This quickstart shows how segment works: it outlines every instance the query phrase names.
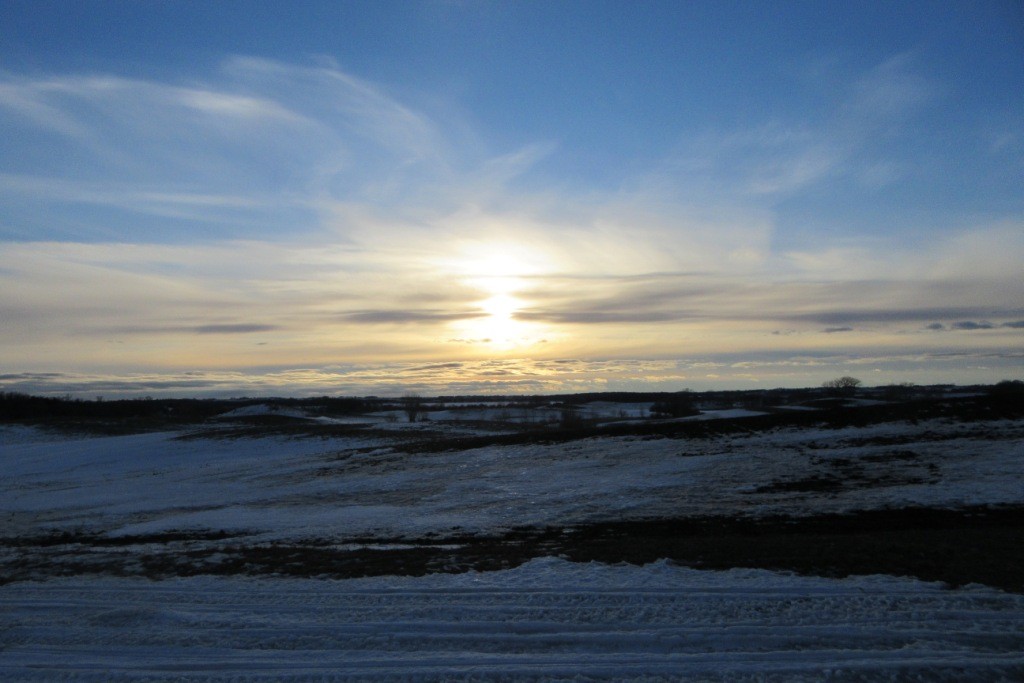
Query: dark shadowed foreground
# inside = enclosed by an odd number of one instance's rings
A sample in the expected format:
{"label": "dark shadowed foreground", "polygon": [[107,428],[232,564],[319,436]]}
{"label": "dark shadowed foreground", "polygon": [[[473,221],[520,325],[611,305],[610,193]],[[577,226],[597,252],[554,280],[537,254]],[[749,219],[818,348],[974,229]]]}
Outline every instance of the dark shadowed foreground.
{"label": "dark shadowed foreground", "polygon": [[9,552],[3,578],[5,582],[92,573],[164,579],[177,576],[226,575],[310,577],[338,579],[390,575],[422,576],[426,574],[507,569],[539,557],[554,556],[578,562],[624,563],[641,565],[664,559],[680,565],[703,569],[759,568],[830,577],[883,574],[943,582],[952,587],[978,583],[1024,594],[1024,507],[954,509],[909,508],[801,518],[739,519],[716,517],[607,522],[560,528],[521,528],[499,535],[455,535],[424,538],[351,538],[340,544],[334,541],[248,543],[244,536],[174,533],[110,538],[72,533],[3,540]]}

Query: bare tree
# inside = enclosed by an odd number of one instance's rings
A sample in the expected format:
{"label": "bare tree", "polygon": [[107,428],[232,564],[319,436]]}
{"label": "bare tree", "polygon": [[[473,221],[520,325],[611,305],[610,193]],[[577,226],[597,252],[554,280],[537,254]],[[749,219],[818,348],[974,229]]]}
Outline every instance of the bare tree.
{"label": "bare tree", "polygon": [[822,386],[827,389],[836,390],[837,393],[851,394],[863,383],[859,379],[849,376],[845,376],[824,382]]}
{"label": "bare tree", "polygon": [[411,393],[403,396],[402,401],[403,409],[407,416],[409,423],[417,422],[416,421],[422,410],[423,404],[422,398],[417,394]]}

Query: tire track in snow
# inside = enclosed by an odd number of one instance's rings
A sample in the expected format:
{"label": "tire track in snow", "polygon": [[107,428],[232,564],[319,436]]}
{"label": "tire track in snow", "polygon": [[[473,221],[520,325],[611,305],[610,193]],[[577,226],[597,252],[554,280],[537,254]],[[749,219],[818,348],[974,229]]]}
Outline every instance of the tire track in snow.
{"label": "tire track in snow", "polygon": [[952,591],[912,580],[877,577],[837,580],[793,576],[760,571],[702,572],[661,563],[642,568],[571,564],[547,558],[510,571],[407,578],[393,577],[339,581],[202,577],[155,582],[131,579],[75,579],[10,585],[0,589],[0,679],[7,681],[232,681],[597,679],[699,680],[868,680],[921,676],[931,680],[1019,680],[1024,674],[1024,597],[981,588]]}

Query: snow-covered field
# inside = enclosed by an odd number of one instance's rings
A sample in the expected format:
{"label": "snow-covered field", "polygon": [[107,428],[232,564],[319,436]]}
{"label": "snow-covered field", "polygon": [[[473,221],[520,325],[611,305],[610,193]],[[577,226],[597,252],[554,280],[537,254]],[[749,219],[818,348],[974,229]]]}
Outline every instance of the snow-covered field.
{"label": "snow-covered field", "polygon": [[[831,579],[747,569],[700,571],[662,561],[644,566],[613,566],[543,557],[503,571],[342,579],[231,575],[174,577],[152,582],[134,561],[158,535],[185,532],[178,541],[160,540],[162,551],[214,550],[229,543],[266,547],[295,540],[344,544],[459,534],[498,534],[516,526],[567,526],[595,522],[712,515],[741,517],[800,516],[912,506],[1024,505],[1024,420],[958,421],[937,419],[834,429],[785,427],[752,433],[737,431],[690,439],[645,434],[440,449],[412,448],[416,438],[459,429],[434,425],[315,438],[260,436],[225,438],[213,429],[76,438],[26,427],[0,426],[1,565],[12,582],[0,586],[0,680],[162,681],[327,680],[1024,680],[1024,596],[978,585],[955,589],[902,577],[865,576]],[[52,562],[57,571],[26,575],[24,568]],[[84,542],[88,539],[126,540],[116,548]]]}
{"label": "snow-covered field", "polygon": [[[447,532],[456,527],[478,533],[519,526],[706,514],[813,514],[909,505],[949,506],[1024,503],[1021,453],[1024,448],[1024,423],[1007,420],[965,424],[937,420],[914,425],[901,422],[837,429],[790,429],[689,440],[643,436],[599,437],[566,442],[492,446],[444,452],[408,453],[387,437],[183,439],[175,432],[54,440],[22,430],[3,445],[4,480],[0,483],[0,512],[8,535],[55,529],[87,530],[115,534],[140,534],[186,529],[249,531],[265,540],[296,537],[403,536]],[[798,483],[816,478],[837,482],[828,496]]]}

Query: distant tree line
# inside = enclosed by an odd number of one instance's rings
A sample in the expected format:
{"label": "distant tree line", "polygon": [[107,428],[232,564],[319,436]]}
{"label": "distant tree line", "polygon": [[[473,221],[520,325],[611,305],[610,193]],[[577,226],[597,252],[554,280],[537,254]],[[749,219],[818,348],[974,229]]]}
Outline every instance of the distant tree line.
{"label": "distant tree line", "polygon": [[209,402],[196,399],[162,399],[158,400],[146,398],[133,399],[88,401],[66,397],[43,397],[11,392],[0,393],[0,419],[13,420],[76,419],[100,419],[149,418],[172,414],[183,418],[200,419],[218,413],[218,408]]}
{"label": "distant tree line", "polygon": [[[562,411],[565,424],[580,422],[579,407],[593,401],[648,404],[653,417],[681,417],[698,414],[700,408],[742,406],[752,408],[801,402],[825,392],[838,397],[851,395],[862,386],[857,378],[845,376],[824,382],[822,388],[799,389],[729,390],[694,392],[618,392],[533,396],[444,396],[429,400],[413,394],[397,399],[369,397],[246,398],[171,399],[150,397],[106,400],[87,400],[69,397],[37,396],[16,392],[0,392],[0,421],[91,420],[149,419],[174,422],[204,420],[244,406],[268,403],[276,406],[300,409],[315,415],[350,415],[398,409],[411,421],[419,421],[428,410],[443,409],[445,402],[456,403],[461,407],[554,407]],[[1004,380],[996,384],[965,386],[896,384],[873,389],[874,395],[891,401],[924,400],[941,397],[948,391],[963,391],[987,394],[1001,403],[1016,405],[1024,401],[1024,380]]]}
{"label": "distant tree line", "polygon": [[1006,406],[1019,406],[1024,405],[1024,381],[1018,380],[1004,380],[991,387],[988,393],[997,403]]}
{"label": "distant tree line", "polygon": [[93,401],[64,397],[43,397],[14,392],[0,392],[0,420],[88,419],[92,420],[165,419],[177,421],[203,420],[243,406],[270,402],[279,406],[296,407],[323,414],[333,415],[354,414],[373,411],[378,408],[380,401],[360,398],[339,398],[325,397],[298,399],[167,399],[140,398],[107,400],[99,398]]}

